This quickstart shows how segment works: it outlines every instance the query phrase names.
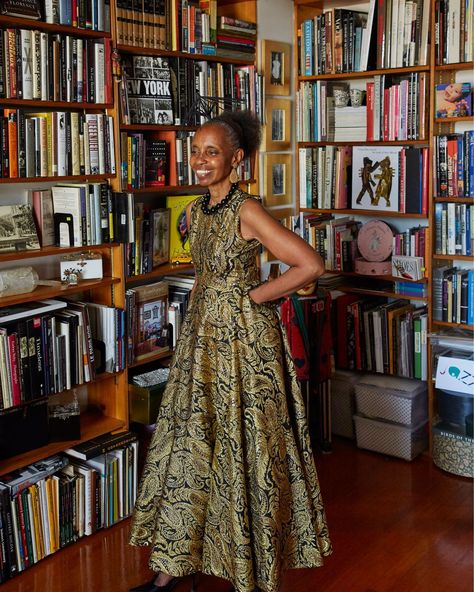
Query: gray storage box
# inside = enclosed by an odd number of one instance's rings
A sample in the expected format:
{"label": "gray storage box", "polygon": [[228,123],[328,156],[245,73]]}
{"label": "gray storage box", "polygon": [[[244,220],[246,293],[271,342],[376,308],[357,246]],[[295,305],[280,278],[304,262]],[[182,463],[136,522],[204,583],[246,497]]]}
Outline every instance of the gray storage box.
{"label": "gray storage box", "polygon": [[366,375],[355,385],[356,405],[358,414],[407,426],[416,426],[428,420],[428,402],[426,382],[397,377],[370,375]]}
{"label": "gray storage box", "polygon": [[426,449],[428,445],[427,423],[426,421],[412,428],[387,422],[379,421],[356,415],[354,417],[358,447],[370,450],[391,456],[398,457],[410,461]]}
{"label": "gray storage box", "polygon": [[361,379],[362,375],[353,373],[348,371],[338,370],[331,379],[331,428],[333,434],[353,439],[355,439],[355,434],[353,416],[355,412],[355,384]]}

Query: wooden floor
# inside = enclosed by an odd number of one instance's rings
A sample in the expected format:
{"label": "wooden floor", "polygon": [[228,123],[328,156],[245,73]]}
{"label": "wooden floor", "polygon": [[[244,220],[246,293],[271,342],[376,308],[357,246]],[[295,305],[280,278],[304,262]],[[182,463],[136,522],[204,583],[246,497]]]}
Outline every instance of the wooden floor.
{"label": "wooden floor", "polygon": [[[444,473],[433,466],[426,456],[411,463],[356,449],[350,441],[336,440],[331,454],[317,456],[317,463],[334,550],[323,568],[312,570],[294,570],[286,573],[280,592],[473,592],[473,494],[471,481]],[[146,549],[135,549],[127,545],[127,521],[104,532],[88,537],[38,564],[19,577],[0,586],[0,592],[123,592],[149,578]],[[228,592],[231,585],[221,580],[200,576],[198,592]],[[175,591],[188,592],[191,585],[184,581]]]}

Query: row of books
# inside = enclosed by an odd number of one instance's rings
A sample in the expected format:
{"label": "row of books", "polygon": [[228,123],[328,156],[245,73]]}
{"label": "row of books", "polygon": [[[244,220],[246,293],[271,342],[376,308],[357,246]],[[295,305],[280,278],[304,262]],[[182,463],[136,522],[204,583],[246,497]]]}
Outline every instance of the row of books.
{"label": "row of books", "polygon": [[79,2],[76,0],[59,0],[57,3],[52,0],[45,0],[42,17],[47,23],[63,25],[98,31],[110,32],[110,0],[83,0]]}
{"label": "row of books", "polygon": [[368,209],[380,211],[397,211],[405,213],[427,213],[428,201],[428,149],[415,147],[339,146],[329,145],[315,148],[307,147],[299,148],[299,202],[301,208],[335,209]]}
{"label": "row of books", "polygon": [[302,76],[359,71],[388,68],[407,67],[418,65],[426,65],[428,55],[429,13],[430,8],[428,0],[409,0],[400,2],[391,0],[371,0],[368,11],[362,11],[337,8],[330,9],[303,21],[298,31],[299,51],[299,72]]}
{"label": "row of books", "polygon": [[215,62],[189,60],[181,57],[132,56],[131,60],[123,60],[124,72],[120,87],[121,120],[123,124],[179,124],[198,125],[226,109],[233,110],[241,109],[254,111],[262,120],[263,116],[263,79],[253,66],[238,67],[234,65]]}
{"label": "row of books", "polygon": [[474,25],[473,17],[474,7],[473,0],[436,0],[434,16],[435,22],[435,35],[434,39],[435,55],[436,64],[438,65],[471,61],[474,59],[473,29]]}
{"label": "row of books", "polygon": [[469,256],[474,253],[474,205],[450,202],[448,203],[435,203],[435,253],[441,255],[464,255]]}
{"label": "row of books", "polygon": [[17,98],[27,100],[103,103],[112,103],[111,64],[111,39],[89,40],[62,34],[51,34],[37,30],[19,29],[0,29],[0,98]]}
{"label": "row of books", "polygon": [[472,326],[474,325],[474,270],[460,268],[456,266],[445,265],[433,268],[433,320]]}
{"label": "row of books", "polygon": [[427,126],[425,111],[426,101],[426,72],[398,76],[376,75],[373,80],[366,83],[366,105],[356,107],[338,105],[335,98],[339,90],[343,90],[349,98],[349,86],[323,80],[313,82],[301,82],[296,98],[297,141],[309,142],[332,141],[355,141],[362,140],[373,141],[412,140],[425,138]]}
{"label": "row of books", "polygon": [[257,24],[226,16],[220,16],[217,34],[217,56],[233,57],[253,61],[255,57],[257,37]]}
{"label": "row of books", "polygon": [[427,380],[427,316],[426,307],[418,308],[404,300],[385,301],[381,299],[361,299],[358,295],[336,293],[338,296],[334,302],[336,314],[335,335],[337,367],[342,369],[370,371],[380,373]]}
{"label": "row of books", "polygon": [[393,242],[392,255],[397,255],[414,258],[420,257],[424,260],[429,256],[428,239],[429,228],[425,226],[410,227],[401,232],[394,231],[393,238]]}
{"label": "row of books", "polygon": [[77,385],[91,382],[99,372],[114,372],[123,368],[123,355],[122,357],[124,321],[122,310],[98,304],[57,300],[45,300],[2,309],[0,319],[0,409],[8,409],[38,398],[67,390]]}
{"label": "row of books", "polygon": [[[138,444],[136,436],[129,432],[114,435],[107,435],[69,450],[69,454],[53,456],[3,476],[0,483],[0,582],[4,582],[70,543],[116,523],[130,515],[136,499],[138,475]],[[88,451],[97,450],[92,456],[82,454],[86,444]]]}
{"label": "row of books", "polygon": [[468,130],[463,133],[434,136],[434,185],[437,197],[474,197],[474,130]]}
{"label": "row of books", "polygon": [[0,119],[0,140],[2,147],[0,163],[1,176],[10,178],[25,177],[47,177],[76,175],[115,174],[115,151],[113,118],[102,113],[82,113],[66,111],[33,113],[18,109],[4,109]]}

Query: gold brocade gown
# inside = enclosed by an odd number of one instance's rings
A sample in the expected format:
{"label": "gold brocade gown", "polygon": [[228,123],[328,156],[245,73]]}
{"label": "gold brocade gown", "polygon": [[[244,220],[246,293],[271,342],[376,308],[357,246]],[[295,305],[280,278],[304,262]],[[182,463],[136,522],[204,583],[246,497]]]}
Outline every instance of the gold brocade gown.
{"label": "gold brocade gown", "polygon": [[201,208],[202,197],[193,204],[189,239],[197,277],[197,287],[183,324],[147,458],[132,522],[130,541],[132,545],[151,545],[150,568],[176,576],[202,572],[231,580],[238,592],[250,592],[257,586],[264,592],[279,591],[282,569],[320,566],[331,550],[318,481],[309,441],[304,405],[275,306],[253,303],[247,293],[260,282],[256,261],[259,244],[257,240],[245,241],[239,233],[239,210],[248,195],[236,189],[229,203],[215,214],[206,215]]}

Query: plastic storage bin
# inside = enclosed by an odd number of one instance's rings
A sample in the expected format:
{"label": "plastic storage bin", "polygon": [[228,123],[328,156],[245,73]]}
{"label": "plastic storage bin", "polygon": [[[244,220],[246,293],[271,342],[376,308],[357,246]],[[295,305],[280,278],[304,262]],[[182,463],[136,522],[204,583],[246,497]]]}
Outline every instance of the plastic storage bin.
{"label": "plastic storage bin", "polygon": [[428,447],[427,420],[414,427],[407,427],[387,422],[379,421],[356,415],[354,417],[356,431],[357,447],[366,449],[411,461]]}
{"label": "plastic storage bin", "polygon": [[366,416],[409,426],[418,425],[428,420],[427,383],[416,380],[384,376],[368,375],[362,378],[355,386],[357,413]]}
{"label": "plastic storage bin", "polygon": [[355,434],[353,416],[355,413],[355,384],[361,379],[362,375],[346,371],[340,370],[335,373],[331,379],[331,428],[333,434],[348,438],[355,439]]}

